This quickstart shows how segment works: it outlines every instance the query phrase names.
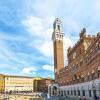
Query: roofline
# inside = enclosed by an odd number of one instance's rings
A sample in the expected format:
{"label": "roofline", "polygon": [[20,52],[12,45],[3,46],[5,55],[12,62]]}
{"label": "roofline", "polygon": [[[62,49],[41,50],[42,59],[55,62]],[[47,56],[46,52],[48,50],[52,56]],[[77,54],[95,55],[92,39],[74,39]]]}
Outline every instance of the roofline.
{"label": "roofline", "polygon": [[24,76],[12,75],[3,75],[6,77],[17,77],[28,78],[33,78],[35,77]]}

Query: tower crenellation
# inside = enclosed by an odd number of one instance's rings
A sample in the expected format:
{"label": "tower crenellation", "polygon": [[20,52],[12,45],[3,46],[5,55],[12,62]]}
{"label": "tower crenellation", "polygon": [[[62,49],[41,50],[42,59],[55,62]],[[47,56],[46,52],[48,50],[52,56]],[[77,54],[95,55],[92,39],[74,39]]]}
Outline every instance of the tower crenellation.
{"label": "tower crenellation", "polygon": [[53,25],[53,30],[54,30],[52,35],[52,39],[53,41],[57,40],[55,41],[59,40],[63,41],[63,39],[64,33],[63,33],[61,28],[62,24],[61,20],[58,18],[56,18]]}

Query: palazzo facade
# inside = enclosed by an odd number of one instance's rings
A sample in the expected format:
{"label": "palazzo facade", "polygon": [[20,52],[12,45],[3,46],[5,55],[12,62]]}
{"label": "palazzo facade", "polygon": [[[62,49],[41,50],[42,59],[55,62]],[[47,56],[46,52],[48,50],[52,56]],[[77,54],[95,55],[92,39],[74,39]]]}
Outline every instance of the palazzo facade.
{"label": "palazzo facade", "polygon": [[57,77],[57,82],[64,86],[65,85],[70,85],[80,83],[91,81],[96,79],[100,78],[100,33],[97,33],[97,35],[89,36],[91,35],[86,35],[86,29],[84,28],[80,33],[80,38],[78,42],[73,46],[75,47],[69,47],[67,53],[68,51],[67,55],[68,61],[68,66],[59,70],[59,75]]}
{"label": "palazzo facade", "polygon": [[[68,66],[64,67],[63,48],[63,38],[64,34],[62,33],[61,26],[62,25],[60,20],[58,19],[60,18],[56,18],[53,25],[54,27],[53,26],[54,31],[52,37],[53,37],[54,53],[54,63],[55,83],[58,84],[59,84],[59,89],[57,85],[56,91],[57,96],[73,97],[74,99],[75,100],[81,100],[81,98],[86,98],[83,100],[97,100],[96,98],[99,98],[98,100],[100,100],[100,37],[100,32],[96,33],[96,35],[87,35],[86,30],[85,28],[82,29],[79,35],[79,39],[73,47],[69,47],[67,51],[66,50],[67,54]],[[52,84],[51,86],[51,90],[48,90],[51,92],[52,90],[51,96],[53,96],[55,92],[55,90],[53,90]],[[71,100],[70,97],[69,99]]]}

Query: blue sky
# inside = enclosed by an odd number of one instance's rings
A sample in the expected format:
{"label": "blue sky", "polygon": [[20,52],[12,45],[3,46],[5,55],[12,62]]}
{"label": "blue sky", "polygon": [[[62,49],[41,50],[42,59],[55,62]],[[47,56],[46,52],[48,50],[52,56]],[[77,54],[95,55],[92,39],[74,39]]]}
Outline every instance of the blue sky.
{"label": "blue sky", "polygon": [[73,45],[79,38],[79,33],[83,27],[87,27],[87,34],[91,34],[89,35],[95,34],[100,31],[100,0],[0,0],[0,73],[3,74],[18,75],[33,76],[52,77],[53,77],[53,47],[51,37],[53,29],[52,26],[53,22],[56,17],[59,17],[62,21],[62,29],[65,34],[64,41],[64,51],[65,65],[67,65],[67,49],[68,47]]}

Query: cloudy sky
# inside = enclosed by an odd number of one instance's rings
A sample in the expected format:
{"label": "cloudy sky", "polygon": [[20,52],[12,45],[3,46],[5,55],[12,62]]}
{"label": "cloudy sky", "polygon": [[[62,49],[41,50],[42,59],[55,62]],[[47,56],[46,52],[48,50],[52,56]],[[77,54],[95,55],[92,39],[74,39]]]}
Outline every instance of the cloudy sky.
{"label": "cloudy sky", "polygon": [[73,45],[79,38],[79,33],[83,27],[87,27],[87,34],[91,34],[89,35],[95,34],[100,31],[100,0],[0,0],[0,73],[3,74],[33,76],[52,77],[53,77],[53,47],[51,37],[53,30],[52,25],[54,21],[55,18],[58,17],[62,20],[62,29],[65,34],[64,41],[64,51],[65,65],[67,65],[67,59],[66,55],[68,47]]}

